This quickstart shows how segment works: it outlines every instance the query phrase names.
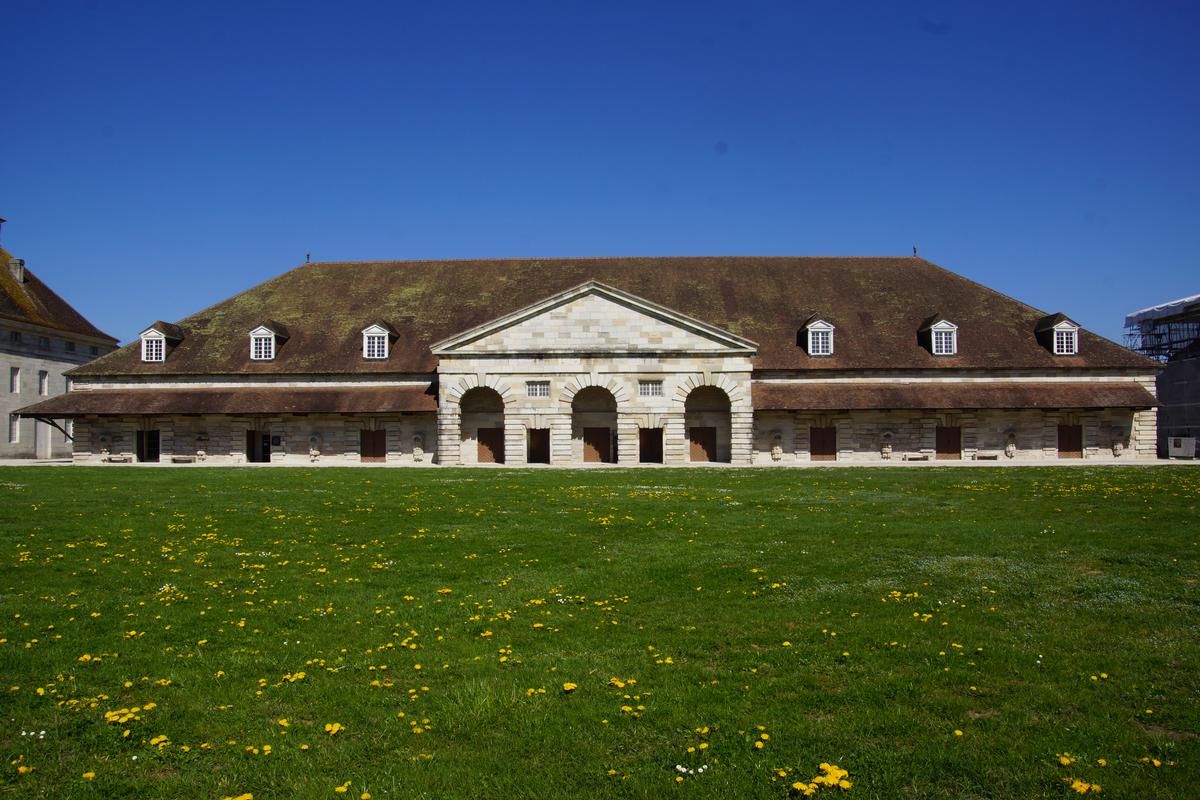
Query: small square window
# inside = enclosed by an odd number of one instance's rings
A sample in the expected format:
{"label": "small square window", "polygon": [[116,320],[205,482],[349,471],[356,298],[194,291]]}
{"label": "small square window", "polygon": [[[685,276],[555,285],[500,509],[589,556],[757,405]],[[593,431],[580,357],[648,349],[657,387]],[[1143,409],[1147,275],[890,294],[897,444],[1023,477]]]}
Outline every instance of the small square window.
{"label": "small square window", "polygon": [[64,341],[65,348],[66,352],[76,352],[76,343],[72,341]]}
{"label": "small square window", "polygon": [[639,396],[644,397],[659,397],[663,396],[663,380],[639,380]]}
{"label": "small square window", "polygon": [[1057,355],[1073,355],[1077,353],[1077,331],[1068,329],[1060,329],[1055,331],[1054,342],[1054,353]]}
{"label": "small square window", "polygon": [[549,381],[526,381],[527,397],[550,397],[550,386]]}
{"label": "small square window", "polygon": [[22,333],[19,331],[10,331],[10,342],[16,344],[22,343]]}
{"label": "small square window", "polygon": [[90,348],[90,354],[94,356],[99,355],[99,347],[93,344]]}
{"label": "small square window", "polygon": [[38,339],[38,345],[39,349],[49,350],[51,346],[49,337],[41,336]]}

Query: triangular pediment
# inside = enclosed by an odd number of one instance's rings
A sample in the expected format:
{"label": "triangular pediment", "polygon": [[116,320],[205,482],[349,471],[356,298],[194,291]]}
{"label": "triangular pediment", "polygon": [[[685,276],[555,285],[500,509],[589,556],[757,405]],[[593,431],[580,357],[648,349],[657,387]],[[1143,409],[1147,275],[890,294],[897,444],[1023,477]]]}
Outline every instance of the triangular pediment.
{"label": "triangular pediment", "polygon": [[734,334],[633,295],[596,282],[589,282],[434,344],[431,349],[436,356],[481,354],[682,353],[749,355],[757,350],[757,344]]}

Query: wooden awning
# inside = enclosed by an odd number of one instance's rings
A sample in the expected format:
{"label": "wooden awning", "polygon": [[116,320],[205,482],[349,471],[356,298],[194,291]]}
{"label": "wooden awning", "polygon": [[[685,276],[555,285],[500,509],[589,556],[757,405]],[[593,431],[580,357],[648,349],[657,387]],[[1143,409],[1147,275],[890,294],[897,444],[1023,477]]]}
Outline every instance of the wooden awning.
{"label": "wooden awning", "polygon": [[340,413],[371,414],[406,412],[437,412],[437,394],[429,384],[396,386],[297,388],[269,387],[172,389],[113,389],[70,392],[21,409],[16,413],[24,417],[60,418],[103,416],[211,414],[240,415]]}
{"label": "wooden awning", "polygon": [[1137,382],[1040,382],[1026,383],[951,381],[896,383],[855,383],[804,381],[755,381],[752,385],[752,402],[755,410],[835,411],[846,410],[890,410],[1064,409],[1151,408],[1158,405],[1154,397]]}

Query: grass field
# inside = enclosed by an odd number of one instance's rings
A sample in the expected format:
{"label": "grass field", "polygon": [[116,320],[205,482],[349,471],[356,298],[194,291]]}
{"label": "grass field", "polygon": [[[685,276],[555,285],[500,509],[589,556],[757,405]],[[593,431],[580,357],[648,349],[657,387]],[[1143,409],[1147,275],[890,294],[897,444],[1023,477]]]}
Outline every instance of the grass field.
{"label": "grass field", "polygon": [[1199,470],[1189,468],[829,470],[389,470],[8,468],[0,470],[0,656],[2,796],[29,798],[544,798],[575,797],[784,798],[808,791],[847,798],[1060,798],[1099,783],[1104,797],[1196,798],[1200,793]]}

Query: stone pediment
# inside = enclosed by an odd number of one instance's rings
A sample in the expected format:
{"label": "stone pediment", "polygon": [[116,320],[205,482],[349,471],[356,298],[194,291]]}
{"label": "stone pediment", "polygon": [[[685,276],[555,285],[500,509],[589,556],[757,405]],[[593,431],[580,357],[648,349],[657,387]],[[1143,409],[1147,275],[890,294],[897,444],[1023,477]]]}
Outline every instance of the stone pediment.
{"label": "stone pediment", "polygon": [[654,353],[753,355],[758,348],[755,343],[718,328],[630,294],[596,282],[589,282],[434,344],[431,349],[436,356],[512,354],[593,354]]}

